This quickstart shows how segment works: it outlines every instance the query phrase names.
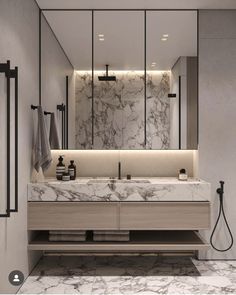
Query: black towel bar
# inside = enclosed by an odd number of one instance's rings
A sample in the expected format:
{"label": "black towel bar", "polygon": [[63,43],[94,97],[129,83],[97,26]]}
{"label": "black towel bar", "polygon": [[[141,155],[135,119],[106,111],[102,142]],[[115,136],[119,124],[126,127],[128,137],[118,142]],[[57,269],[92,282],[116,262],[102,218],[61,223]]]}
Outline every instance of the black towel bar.
{"label": "black towel bar", "polygon": [[18,212],[18,67],[14,67],[16,68],[12,70],[10,70],[10,78],[16,79],[15,80],[15,207],[14,209],[10,209],[10,212]]}
{"label": "black towel bar", "polygon": [[[6,214],[0,214],[0,217],[10,217],[10,212],[18,212],[18,66],[13,69],[10,68],[10,62],[8,59],[6,63],[0,63],[0,73],[4,73],[7,81],[7,110],[7,164],[7,191],[6,210]],[[11,192],[11,169],[9,164],[11,161],[11,135],[10,130],[11,132],[10,125],[11,116],[10,103],[11,103],[10,90],[11,89],[10,82],[12,78],[15,79],[15,162],[15,208],[11,210],[11,204],[10,200]]]}

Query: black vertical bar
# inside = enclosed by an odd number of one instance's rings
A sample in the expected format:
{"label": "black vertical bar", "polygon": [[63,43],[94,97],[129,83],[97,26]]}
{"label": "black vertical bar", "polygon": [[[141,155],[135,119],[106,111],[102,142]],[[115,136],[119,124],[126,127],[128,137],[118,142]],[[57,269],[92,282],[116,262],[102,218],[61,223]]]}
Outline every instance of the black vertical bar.
{"label": "black vertical bar", "polygon": [[69,127],[68,129],[69,121],[69,116],[68,118],[69,109],[68,111],[69,105],[69,78],[70,77],[66,76],[66,147],[68,150],[68,133]]}
{"label": "black vertical bar", "polygon": [[64,124],[64,149],[66,149],[66,105],[64,105],[63,108],[63,114],[64,120],[63,118]]}
{"label": "black vertical bar", "polygon": [[14,160],[15,164],[15,207],[14,209],[10,209],[10,212],[18,212],[18,67],[15,67],[15,69],[10,71],[11,75],[12,76],[10,77],[15,79],[15,162]]}
{"label": "black vertical bar", "polygon": [[62,149],[64,149],[64,119],[63,108],[63,104],[61,105],[62,109],[61,107],[61,112],[62,126]]}
{"label": "black vertical bar", "polygon": [[93,149],[94,141],[94,10],[92,10],[92,147]]}
{"label": "black vertical bar", "polygon": [[181,151],[181,76],[179,76],[179,148]]}
{"label": "black vertical bar", "polygon": [[42,48],[41,43],[41,18],[42,14],[41,16],[42,12],[40,8],[39,10],[39,104],[40,106],[42,102],[41,99],[41,85],[42,87],[41,82],[42,82],[41,79],[41,52]]}
{"label": "black vertical bar", "polygon": [[62,133],[61,139],[62,149],[65,149],[65,130],[66,126],[65,128],[66,117],[65,119],[66,106],[63,102],[62,104],[57,105],[57,110],[60,112],[61,116],[61,135]]}
{"label": "black vertical bar", "polygon": [[18,67],[15,67],[16,74],[15,79],[15,207],[16,213],[18,210]]}
{"label": "black vertical bar", "polygon": [[10,62],[9,60],[5,63],[0,63],[0,71],[1,73],[5,73],[5,75],[7,83],[7,110],[6,114],[7,124],[6,128],[7,130],[7,160],[6,158],[7,164],[7,169],[6,167],[7,174],[7,178],[6,183],[7,181],[6,188],[7,186],[6,203],[6,213],[2,214],[0,214],[0,217],[10,217],[10,73]]}
{"label": "black vertical bar", "polygon": [[11,174],[10,165],[10,126],[11,117],[10,119],[10,62],[8,59],[7,64],[7,71],[6,75],[7,81],[7,212],[7,217],[10,217],[10,178]]}
{"label": "black vertical bar", "polygon": [[147,78],[146,63],[146,9],[144,12],[144,143],[146,148],[147,139],[146,132],[146,100],[147,102],[146,95],[147,97],[146,88]]}
{"label": "black vertical bar", "polygon": [[199,44],[200,40],[199,35],[199,10],[197,10],[197,101],[198,99],[197,104],[197,145],[196,149],[198,149],[199,141]]}

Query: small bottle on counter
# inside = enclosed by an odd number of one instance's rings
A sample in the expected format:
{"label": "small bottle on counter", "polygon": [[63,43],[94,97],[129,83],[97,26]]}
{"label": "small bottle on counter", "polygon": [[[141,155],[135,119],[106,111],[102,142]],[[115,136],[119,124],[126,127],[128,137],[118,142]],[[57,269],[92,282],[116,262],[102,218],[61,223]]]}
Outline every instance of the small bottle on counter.
{"label": "small bottle on counter", "polygon": [[183,181],[187,181],[188,180],[188,176],[186,172],[186,169],[182,168],[181,170],[180,168],[179,175],[179,180]]}
{"label": "small bottle on counter", "polygon": [[70,174],[68,172],[64,172],[62,176],[62,181],[69,181],[70,179]]}
{"label": "small bottle on counter", "polygon": [[71,159],[70,164],[68,167],[68,172],[70,176],[70,180],[75,180],[76,178],[76,165],[74,164],[74,160],[72,160]]}
{"label": "small bottle on counter", "polygon": [[60,156],[58,159],[59,161],[56,167],[56,176],[57,180],[62,180],[63,173],[65,172],[65,166],[63,162],[63,156]]}

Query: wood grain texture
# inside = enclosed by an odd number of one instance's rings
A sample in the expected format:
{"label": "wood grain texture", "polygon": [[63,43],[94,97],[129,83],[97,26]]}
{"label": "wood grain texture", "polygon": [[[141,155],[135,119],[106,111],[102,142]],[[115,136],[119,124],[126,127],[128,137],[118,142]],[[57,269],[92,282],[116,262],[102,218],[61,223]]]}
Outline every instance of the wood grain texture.
{"label": "wood grain texture", "polygon": [[120,229],[139,230],[156,230],[160,229],[179,230],[193,230],[208,229],[210,226],[210,202],[163,202],[149,203],[133,202],[131,203],[120,203]]}
{"label": "wood grain texture", "polygon": [[55,251],[70,251],[93,252],[107,252],[105,253],[116,252],[114,253],[131,252],[140,253],[145,252],[150,253],[148,252],[169,251],[186,251],[205,250],[209,248],[209,245],[203,244],[145,244],[147,243],[141,244],[116,244],[118,243],[100,244],[72,244],[62,245],[61,243],[57,243],[51,244],[43,243],[41,244],[29,244],[28,250],[32,250]]}
{"label": "wood grain texture", "polygon": [[117,203],[105,203],[101,202],[97,203],[93,202],[28,202],[28,229],[31,230],[78,230],[107,229],[119,229],[119,207]]}
{"label": "wood grain texture", "polygon": [[210,202],[131,202],[117,203],[105,202],[28,202],[28,230],[53,230],[57,229],[66,230],[93,230],[100,229],[107,230],[111,229],[140,230],[160,230],[164,229],[175,230],[195,230],[208,229],[210,226]]}

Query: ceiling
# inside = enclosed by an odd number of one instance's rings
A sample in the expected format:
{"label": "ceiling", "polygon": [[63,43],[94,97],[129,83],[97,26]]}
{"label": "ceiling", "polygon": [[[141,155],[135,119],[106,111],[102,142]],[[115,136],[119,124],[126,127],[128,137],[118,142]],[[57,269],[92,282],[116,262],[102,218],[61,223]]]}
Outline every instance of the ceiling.
{"label": "ceiling", "polygon": [[133,9],[144,9],[142,8],[151,9],[236,9],[236,0],[36,0],[41,9],[47,9],[84,9],[121,9],[128,8]]}
{"label": "ceiling", "polygon": [[[94,70],[104,70],[106,64],[110,64],[110,70],[144,70],[144,11],[94,11]],[[176,61],[181,56],[197,56],[197,15],[196,11],[147,11],[146,60],[147,70],[170,70]],[[43,11],[45,16],[52,29],[75,69],[76,70],[91,70],[92,66],[92,15],[90,11]],[[163,34],[168,34],[168,40],[162,41]],[[99,40],[99,34],[104,34],[104,41]],[[156,65],[151,66],[152,62]]]}

